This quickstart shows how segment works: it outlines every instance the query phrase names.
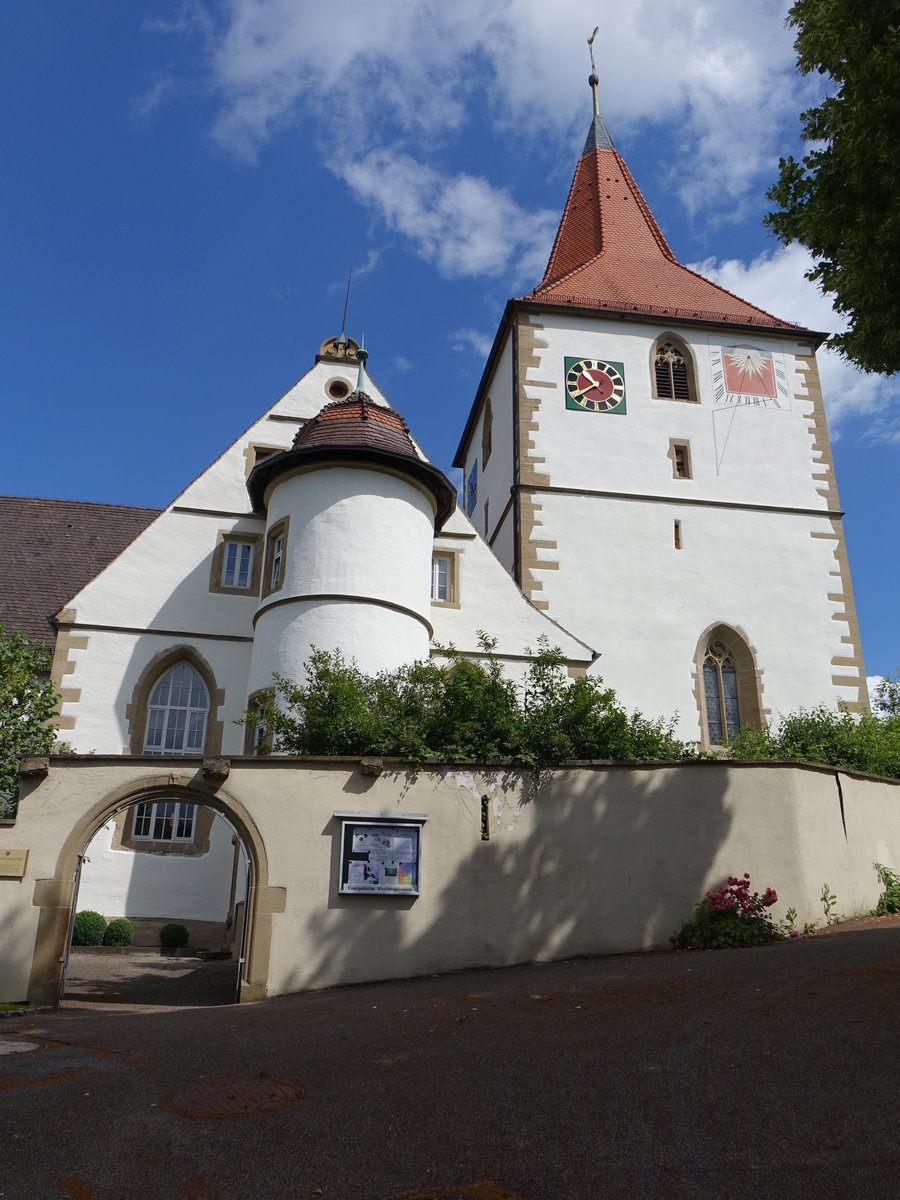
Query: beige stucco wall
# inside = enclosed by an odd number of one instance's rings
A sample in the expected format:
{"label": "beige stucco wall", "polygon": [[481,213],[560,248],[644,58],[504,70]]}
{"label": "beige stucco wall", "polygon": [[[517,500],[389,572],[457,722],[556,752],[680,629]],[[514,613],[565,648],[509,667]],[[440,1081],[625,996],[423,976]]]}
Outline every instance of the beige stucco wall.
{"label": "beige stucco wall", "polygon": [[[1,999],[46,999],[64,931],[75,856],[114,809],[136,794],[188,795],[226,813],[243,835],[254,864],[250,994],[275,994],[342,983],[573,956],[629,951],[663,945],[706,890],[731,873],[750,872],[755,886],[775,886],[780,898],[776,916],[795,906],[801,922],[822,918],[820,892],[827,881],[845,915],[873,907],[880,888],[871,864],[900,865],[900,785],[814,768],[708,762],[676,766],[597,766],[549,772],[539,780],[528,774],[450,766],[417,774],[389,763],[380,778],[362,774],[356,761],[235,760],[222,786],[204,776],[199,761],[91,758],[55,760],[46,779],[26,782],[17,821],[0,831],[3,846],[30,849],[27,873],[23,880],[0,879]],[[333,812],[349,810],[384,815],[424,814],[419,897],[338,895],[341,822]],[[489,796],[490,840],[481,838],[481,795]],[[31,968],[36,940],[42,962]]]}

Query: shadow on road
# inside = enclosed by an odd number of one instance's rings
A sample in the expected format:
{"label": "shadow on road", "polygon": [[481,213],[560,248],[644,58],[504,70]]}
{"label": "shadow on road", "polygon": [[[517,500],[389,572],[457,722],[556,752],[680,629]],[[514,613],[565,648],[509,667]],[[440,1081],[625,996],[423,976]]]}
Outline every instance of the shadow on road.
{"label": "shadow on road", "polygon": [[207,961],[191,958],[168,958],[153,954],[102,956],[73,954],[70,958],[63,1001],[63,1007],[83,1006],[122,1005],[172,1007],[226,1005],[234,1002],[238,967],[234,961]]}

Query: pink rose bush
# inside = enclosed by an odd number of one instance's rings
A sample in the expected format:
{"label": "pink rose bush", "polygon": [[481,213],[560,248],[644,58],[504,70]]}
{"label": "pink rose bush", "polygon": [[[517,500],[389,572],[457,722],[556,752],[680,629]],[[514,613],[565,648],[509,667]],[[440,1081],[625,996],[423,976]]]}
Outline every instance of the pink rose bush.
{"label": "pink rose bush", "polygon": [[751,891],[750,875],[746,872],[742,877],[729,876],[726,883],[707,892],[703,900],[697,905],[693,921],[684,922],[680,931],[673,934],[671,939],[676,949],[703,949],[766,944],[783,938],[783,934],[767,911],[778,899],[775,889],[767,887],[764,892]]}

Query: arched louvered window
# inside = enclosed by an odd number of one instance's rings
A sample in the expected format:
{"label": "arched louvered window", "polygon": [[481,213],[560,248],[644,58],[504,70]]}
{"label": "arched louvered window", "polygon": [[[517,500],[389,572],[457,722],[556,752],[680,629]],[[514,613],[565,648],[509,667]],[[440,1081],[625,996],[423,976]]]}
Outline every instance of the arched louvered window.
{"label": "arched louvered window", "polygon": [[173,666],[161,676],[153,687],[148,704],[146,730],[143,751],[145,755],[202,755],[204,748],[207,719],[210,705],[208,691],[199,673],[188,663],[182,661]]}
{"label": "arched louvered window", "polygon": [[689,350],[683,342],[671,335],[666,335],[655,344],[652,357],[653,390],[654,398],[696,403],[697,399],[693,362]]}
{"label": "arched louvered window", "polygon": [[717,640],[709,642],[703,662],[703,680],[706,709],[708,739],[711,745],[725,745],[741,728],[741,719],[738,692],[738,678],[734,655],[723,642]]}

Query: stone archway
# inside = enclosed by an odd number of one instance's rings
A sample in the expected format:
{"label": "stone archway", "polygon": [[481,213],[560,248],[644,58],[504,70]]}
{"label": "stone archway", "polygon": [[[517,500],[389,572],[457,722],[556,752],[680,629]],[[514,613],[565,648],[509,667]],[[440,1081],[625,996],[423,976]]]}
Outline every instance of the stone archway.
{"label": "stone archway", "polygon": [[244,805],[222,788],[207,784],[201,775],[191,776],[176,773],[133,780],[107,793],[80,816],[66,838],[58,854],[53,878],[36,881],[33,903],[40,908],[27,1000],[34,1005],[57,1005],[74,896],[74,883],[80,858],[100,826],[121,809],[145,800],[180,799],[208,808],[226,817],[242,841],[250,862],[250,884],[247,896],[247,929],[240,989],[240,1000],[262,999],[267,995],[273,914],[284,909],[284,889],[269,887],[268,858],[260,832]]}

